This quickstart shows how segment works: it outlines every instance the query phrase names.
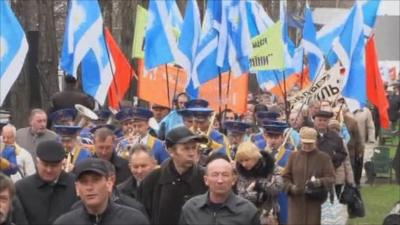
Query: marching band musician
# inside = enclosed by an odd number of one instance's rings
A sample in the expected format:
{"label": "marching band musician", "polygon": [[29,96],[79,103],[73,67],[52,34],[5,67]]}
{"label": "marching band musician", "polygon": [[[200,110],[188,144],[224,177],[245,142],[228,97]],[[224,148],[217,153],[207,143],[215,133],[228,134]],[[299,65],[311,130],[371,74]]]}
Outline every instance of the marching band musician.
{"label": "marching band musician", "polygon": [[64,167],[64,171],[71,172],[75,164],[88,158],[92,156],[92,152],[88,149],[82,146],[77,139],[78,134],[82,127],[77,126],[55,125],[53,128],[54,130],[60,137],[61,142],[65,150],[66,154],[66,159]]}
{"label": "marching band musician", "polygon": [[120,125],[120,133],[123,135],[119,136],[117,134],[117,141],[118,143],[116,147],[116,151],[118,155],[119,156],[125,159],[128,159],[130,154],[128,147],[133,145],[136,140],[134,140],[133,133],[133,114],[131,108],[127,107],[123,107],[125,108],[121,108],[119,112],[115,115],[116,120],[119,121]]}
{"label": "marching band musician", "polygon": [[222,151],[227,144],[227,140],[225,136],[212,127],[215,119],[215,113],[213,116],[213,110],[208,107],[209,103],[205,100],[201,99],[194,99],[186,102],[186,110],[193,115],[193,125],[190,129],[195,133],[207,137],[209,143],[200,145],[199,152],[198,164],[204,166],[208,158],[211,154],[216,153]]}
{"label": "marching band musician", "polygon": [[[192,113],[194,117],[194,132],[205,134],[208,132],[208,138],[221,145],[225,145],[227,142],[226,137],[222,134],[216,130],[212,128],[209,127],[212,126],[210,119],[213,112],[213,110],[209,108],[208,107],[209,103],[206,100],[202,99],[194,99],[189,101],[188,101],[186,105],[186,109]],[[223,146],[218,146],[221,147]]]}
{"label": "marching band musician", "polygon": [[74,125],[74,120],[77,114],[77,112],[75,109],[71,108],[63,108],[65,109],[60,109],[50,114],[49,119],[50,120],[52,125]]}
{"label": "marching band musician", "polygon": [[227,132],[228,145],[222,149],[224,150],[222,151],[217,151],[221,153],[223,153],[222,152],[227,155],[231,162],[235,160],[235,158],[238,146],[243,142],[244,142],[244,138],[246,133],[246,130],[252,127],[248,124],[244,122],[238,121],[227,121],[223,124]]}
{"label": "marching band musician", "polygon": [[122,118],[132,118],[133,123],[131,133],[130,131],[129,136],[121,140],[120,141],[119,146],[117,152],[118,155],[122,156],[124,155],[129,156],[129,147],[137,143],[143,144],[147,146],[150,150],[159,164],[170,157],[162,141],[149,134],[150,125],[149,127],[149,119],[154,115],[151,111],[147,109],[139,107],[134,107],[132,108],[125,108],[123,112],[117,118],[117,119],[126,121]]}
{"label": "marching band musician", "polygon": [[265,123],[269,121],[277,120],[278,116],[279,118],[279,113],[270,111],[260,111],[256,113],[257,120],[259,125],[260,125],[260,129],[261,131],[255,134],[250,137],[251,142],[252,142],[261,150],[265,149],[267,145],[266,136],[266,135],[263,129],[262,128],[264,124]]}
{"label": "marching band musician", "polygon": [[[289,127],[286,123],[278,121],[270,121],[266,123],[265,122],[263,127],[266,140],[268,144],[265,149],[270,155],[274,158],[276,167],[275,168],[277,174],[281,174],[287,163],[292,152],[293,152],[294,148],[291,144],[287,143],[288,137],[284,137],[291,134],[285,134],[285,130]],[[278,195],[278,202],[280,206],[279,221],[283,224],[287,224],[288,210],[288,198],[286,193],[280,192]]]}

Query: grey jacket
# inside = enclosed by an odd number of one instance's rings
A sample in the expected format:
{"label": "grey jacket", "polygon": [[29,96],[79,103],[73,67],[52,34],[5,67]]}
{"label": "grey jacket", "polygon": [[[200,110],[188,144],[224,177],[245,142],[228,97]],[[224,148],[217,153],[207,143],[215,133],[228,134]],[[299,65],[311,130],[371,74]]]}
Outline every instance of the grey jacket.
{"label": "grey jacket", "polygon": [[191,225],[196,224],[201,225],[205,224],[210,225],[214,224],[215,225],[229,224],[230,225],[246,225],[250,224],[255,225],[260,225],[259,216],[257,212],[257,208],[249,201],[241,197],[236,195],[232,191],[227,200],[220,208],[216,209],[210,206],[210,204],[207,191],[207,193],[200,195],[194,197],[187,201],[183,207],[180,219],[179,224],[184,225]]}

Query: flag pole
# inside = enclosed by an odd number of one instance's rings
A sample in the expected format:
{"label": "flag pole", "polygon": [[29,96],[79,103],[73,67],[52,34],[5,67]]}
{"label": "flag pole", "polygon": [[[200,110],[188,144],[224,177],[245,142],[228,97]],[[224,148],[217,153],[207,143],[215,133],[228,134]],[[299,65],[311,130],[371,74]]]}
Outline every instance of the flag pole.
{"label": "flag pole", "polygon": [[304,49],[303,47],[302,54],[302,63],[301,74],[300,74],[301,76],[300,79],[301,77],[300,82],[300,90],[304,89],[303,88],[304,78]]}
{"label": "flag pole", "polygon": [[228,81],[227,85],[226,98],[227,100],[225,104],[225,110],[227,109],[228,105],[229,94],[230,90],[231,74],[231,70],[229,70],[228,75]]}
{"label": "flag pole", "polygon": [[120,96],[116,82],[114,82],[115,78],[115,72],[113,68],[111,58],[110,51],[109,51],[106,39],[105,31],[105,27],[103,24],[103,28],[102,30],[104,39],[104,43],[106,47],[107,57],[110,65],[110,69],[113,79],[112,83],[114,84],[115,90],[116,93],[119,100],[118,102],[119,107],[121,108],[121,101],[119,101],[123,99],[120,98]]}
{"label": "flag pole", "polygon": [[287,124],[288,122],[288,116],[289,118],[288,112],[289,114],[288,109],[287,93],[286,83],[286,79],[285,70],[283,70],[283,81],[284,95],[285,111],[285,116]]}
{"label": "flag pole", "polygon": [[170,91],[169,84],[169,77],[168,68],[167,64],[165,64],[166,78],[167,95],[168,101],[168,106],[170,107],[171,102],[170,99],[170,94],[169,89]]}
{"label": "flag pole", "polygon": [[219,114],[221,114],[221,110],[222,98],[222,76],[220,68],[218,66],[218,83],[219,89],[218,87],[219,95]]}
{"label": "flag pole", "polygon": [[[180,67],[176,66],[178,68],[175,81],[174,88],[173,96],[173,100],[175,100],[176,95],[177,91],[177,87],[179,79],[179,77]],[[171,106],[174,107],[174,105]]]}

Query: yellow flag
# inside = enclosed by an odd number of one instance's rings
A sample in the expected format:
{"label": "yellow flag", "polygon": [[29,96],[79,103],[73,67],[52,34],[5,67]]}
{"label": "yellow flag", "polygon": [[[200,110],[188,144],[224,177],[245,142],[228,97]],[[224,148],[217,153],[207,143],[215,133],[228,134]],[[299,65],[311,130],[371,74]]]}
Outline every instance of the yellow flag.
{"label": "yellow flag", "polygon": [[137,5],[136,19],[135,24],[134,36],[132,50],[132,58],[144,58],[144,43],[145,31],[148,18],[148,13],[146,9],[139,5]]}
{"label": "yellow flag", "polygon": [[250,60],[250,65],[253,70],[270,70],[283,69],[285,65],[284,58],[284,45],[282,39],[282,34],[281,30],[282,26],[280,21],[275,24],[259,35],[252,39],[253,51]]}

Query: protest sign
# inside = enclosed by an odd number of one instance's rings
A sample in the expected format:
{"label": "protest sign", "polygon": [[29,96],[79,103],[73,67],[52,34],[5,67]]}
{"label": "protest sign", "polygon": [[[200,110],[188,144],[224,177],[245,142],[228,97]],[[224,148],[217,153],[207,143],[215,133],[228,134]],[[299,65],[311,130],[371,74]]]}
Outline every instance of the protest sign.
{"label": "protest sign", "polygon": [[137,5],[136,17],[135,26],[134,36],[132,50],[132,58],[144,58],[144,38],[147,21],[148,13],[146,9],[139,5]]}
{"label": "protest sign", "polygon": [[314,83],[308,88],[300,92],[294,96],[289,98],[288,100],[291,106],[301,105],[305,101],[306,105],[310,101],[314,99],[321,100],[328,100],[332,101],[336,100],[338,96],[341,92],[343,87],[343,78],[340,72],[340,66],[341,65],[337,64],[327,71],[326,70],[322,70]]}
{"label": "protest sign", "polygon": [[269,28],[264,32],[257,36],[252,39],[253,51],[250,60],[250,65],[252,70],[270,70],[283,69],[285,65],[284,58],[284,46],[282,41],[281,22],[278,22]]}

